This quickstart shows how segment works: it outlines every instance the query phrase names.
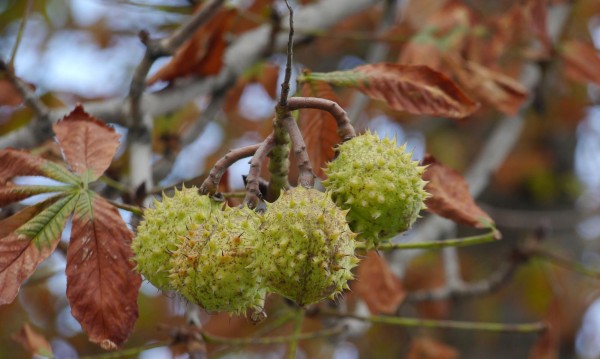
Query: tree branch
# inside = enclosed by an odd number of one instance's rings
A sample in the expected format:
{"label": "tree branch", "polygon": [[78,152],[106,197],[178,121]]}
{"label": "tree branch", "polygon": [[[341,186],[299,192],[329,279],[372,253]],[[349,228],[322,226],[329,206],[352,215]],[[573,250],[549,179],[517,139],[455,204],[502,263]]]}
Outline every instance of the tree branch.
{"label": "tree branch", "polygon": [[200,187],[199,191],[203,194],[213,194],[217,192],[220,181],[227,168],[234,164],[238,160],[254,155],[263,143],[262,143],[244,147],[230,151],[215,163],[208,175]]}
{"label": "tree branch", "polygon": [[329,112],[336,120],[339,136],[343,142],[347,141],[356,136],[356,133],[345,110],[340,105],[333,101],[327,99],[310,97],[293,97],[288,100],[288,109],[291,111],[307,108],[316,109]]}
{"label": "tree branch", "polygon": [[243,202],[248,205],[248,207],[253,209],[257,207],[259,201],[262,196],[259,188],[261,167],[263,162],[269,153],[275,146],[274,139],[275,141],[274,133],[271,133],[259,146],[250,162],[250,169],[246,181],[246,195]]}
{"label": "tree branch", "polygon": [[[155,93],[148,93],[141,95],[141,105],[150,116],[155,117],[172,112],[201,95],[212,94],[226,83],[231,81],[262,57],[263,49],[268,47],[271,24],[266,24],[239,36],[226,50],[223,69],[218,75],[206,78],[180,81],[177,85]],[[323,0],[312,5],[305,6],[298,10],[295,17],[297,22],[308,28],[316,30],[330,27],[341,19],[361,11],[376,4],[382,0]],[[86,111],[102,121],[125,125],[124,119],[128,118],[130,106],[125,99],[109,99],[108,100],[83,103]],[[10,138],[0,138],[1,147],[32,148],[41,141],[33,139],[33,128],[26,126],[10,133]],[[50,119],[55,122],[67,113],[67,108],[53,109],[50,113]],[[275,49],[286,45],[288,36],[281,33],[276,39]],[[49,137],[51,133],[46,133],[44,139]],[[309,35],[304,35],[298,39],[305,38]]]}

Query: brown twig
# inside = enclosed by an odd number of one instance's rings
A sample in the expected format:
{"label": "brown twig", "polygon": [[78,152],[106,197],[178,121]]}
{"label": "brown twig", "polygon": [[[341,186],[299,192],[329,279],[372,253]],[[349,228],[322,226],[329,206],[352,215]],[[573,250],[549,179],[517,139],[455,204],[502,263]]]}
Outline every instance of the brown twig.
{"label": "brown twig", "polygon": [[267,196],[269,200],[274,200],[278,197],[281,190],[289,187],[288,177],[289,165],[289,152],[290,142],[289,135],[283,127],[283,122],[290,114],[287,104],[290,86],[292,61],[293,61],[293,36],[294,32],[293,23],[293,10],[287,0],[284,0],[289,11],[289,34],[287,48],[287,58],[284,79],[281,85],[281,92],[279,100],[275,108],[276,117],[273,121],[274,147],[270,155],[269,169],[271,176],[267,192]]}
{"label": "brown twig", "polygon": [[286,108],[290,87],[291,74],[292,70],[291,71],[293,56],[293,41],[294,31],[293,14],[293,10],[287,0],[284,0],[289,12],[289,34],[287,48],[287,56],[284,80],[281,85],[281,89],[282,89],[278,105],[281,108]]}
{"label": "brown twig", "polygon": [[154,61],[160,57],[170,55],[180,46],[194,34],[197,29],[209,20],[222,4],[225,0],[213,0],[205,6],[185,23],[174,31],[170,36],[159,40],[150,40],[148,32],[142,31],[140,34],[140,39],[146,46],[146,51],[142,60],[136,68],[130,87],[129,99],[130,103],[130,114],[132,121],[132,129],[141,124],[143,116],[141,112],[140,105],[142,94],[145,87],[145,81],[148,73]]}
{"label": "brown twig", "polygon": [[292,116],[289,115],[283,119],[282,124],[283,126],[289,134],[292,144],[294,155],[295,155],[299,171],[299,184],[310,189],[314,186],[314,182],[315,176],[312,170],[312,168],[305,143],[301,132],[296,122]]}
{"label": "brown twig", "polygon": [[252,145],[233,150],[230,151],[217,161],[212,168],[209,174],[200,187],[199,191],[203,194],[213,194],[217,192],[219,184],[223,175],[227,169],[229,167],[238,160],[254,155],[263,143]]}
{"label": "brown twig", "polygon": [[327,99],[310,97],[293,97],[288,100],[288,109],[291,111],[307,108],[316,109],[329,112],[336,120],[338,130],[338,134],[342,141],[347,141],[356,136],[356,133],[345,110],[340,105],[333,101]]}
{"label": "brown twig", "polygon": [[257,206],[259,201],[262,196],[259,188],[261,167],[264,160],[273,149],[275,145],[275,138],[274,133],[271,133],[260,145],[256,151],[250,162],[250,169],[246,181],[246,195],[243,202],[248,205],[248,207],[253,209]]}

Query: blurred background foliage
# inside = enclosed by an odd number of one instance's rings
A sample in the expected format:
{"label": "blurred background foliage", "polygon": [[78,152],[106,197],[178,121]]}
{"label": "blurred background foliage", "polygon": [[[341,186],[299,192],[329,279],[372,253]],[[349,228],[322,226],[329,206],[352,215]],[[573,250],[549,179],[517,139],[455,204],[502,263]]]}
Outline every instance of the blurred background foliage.
{"label": "blurred background foliage", "polygon": [[[478,201],[496,222],[504,237],[500,242],[459,250],[462,277],[467,281],[485,278],[505,260],[502,254],[544,228],[544,247],[600,272],[600,86],[571,80],[558,56],[536,61],[531,65],[541,72],[541,82],[530,94],[531,105],[524,113],[526,126],[515,147]],[[17,75],[35,86],[35,91],[49,107],[72,106],[78,102],[126,96],[134,69],[145,51],[136,34],[144,29],[157,38],[168,33],[192,12],[193,6],[185,0],[34,0],[15,63]],[[600,357],[600,304],[597,279],[589,278],[539,259],[520,265],[512,280],[492,294],[472,298],[402,305],[401,314],[429,318],[481,321],[520,322],[544,318],[558,329],[559,357]],[[232,88],[212,121],[205,124],[198,139],[181,153],[180,138],[207,107],[207,98],[200,98],[154,122],[153,145],[157,159],[181,155],[163,185],[203,175],[226,150],[260,141],[270,131],[279,66],[286,57],[276,51],[264,62],[252,67]],[[404,357],[420,336],[434,338],[440,354],[426,357],[452,357],[453,350],[466,358],[526,358],[537,338],[531,335],[505,334],[434,329],[406,329],[374,325],[336,342],[321,339],[300,344],[306,358],[379,358]],[[64,257],[57,252],[29,280],[14,303],[0,307],[0,359],[26,357],[27,353],[9,338],[27,322],[50,341],[58,358],[101,353],[101,349],[90,343],[70,314],[65,297]],[[465,171],[484,145],[497,122],[506,115],[488,106],[463,121],[432,119],[392,111],[382,103],[370,101],[358,118],[357,130],[369,128],[407,142],[419,159],[427,152],[460,172]],[[332,30],[312,33],[297,23],[298,31],[313,35],[295,46],[296,64],[318,72],[347,69],[366,62],[382,15],[382,7],[377,7],[339,22]],[[504,19],[523,1],[464,0],[480,24],[466,31],[481,34],[483,44],[501,31],[516,32],[497,62],[491,66],[517,79],[525,67],[522,32],[515,28],[501,28]],[[168,332],[159,326],[182,322],[183,305],[145,283],[139,298],[140,316],[127,348],[168,339]],[[423,34],[424,24],[443,6],[444,0],[399,1],[400,19],[379,38],[390,46],[386,61],[396,62],[406,50],[407,42],[416,34]],[[600,3],[596,0],[548,1],[554,6],[570,6],[569,17],[558,38],[590,41],[600,48]],[[414,258],[402,279],[407,292],[444,285],[442,252],[432,251]],[[12,48],[28,1],[2,0],[0,4],[0,53],[6,60]],[[245,320],[227,315],[202,315],[207,332],[239,338],[260,329]],[[270,21],[271,1],[238,1],[243,10],[237,16],[240,32]],[[28,123],[33,112],[22,106],[0,106],[0,136]],[[248,168],[240,162],[228,173],[229,189],[238,190],[243,187],[241,176]],[[285,352],[283,345],[249,348],[258,357],[279,357]],[[121,152],[108,173],[117,180],[125,174],[127,153]],[[279,298],[270,298],[268,325],[279,316],[274,310],[286,310]],[[356,94],[349,89],[336,92],[344,108],[352,103]],[[143,358],[170,357],[169,349],[160,348],[142,353]],[[161,59],[153,66],[152,73],[165,64],[168,59]],[[459,227],[456,236],[471,234],[469,229]],[[347,305],[358,305],[350,292]],[[158,82],[149,89],[154,91],[166,85]],[[221,351],[209,346],[217,358]],[[285,326],[274,333],[290,332]],[[305,328],[317,325],[308,319]]]}

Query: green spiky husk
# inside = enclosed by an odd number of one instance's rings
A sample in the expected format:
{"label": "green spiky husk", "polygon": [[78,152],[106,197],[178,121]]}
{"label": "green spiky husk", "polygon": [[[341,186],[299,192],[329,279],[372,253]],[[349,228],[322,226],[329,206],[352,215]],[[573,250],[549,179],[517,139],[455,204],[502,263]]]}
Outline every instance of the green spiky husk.
{"label": "green spiky husk", "polygon": [[248,270],[253,258],[254,246],[260,221],[256,213],[247,208],[227,208],[222,212],[218,212],[206,221],[197,223],[192,236],[183,239],[171,257],[170,279],[172,287],[192,303],[198,304],[210,312],[225,311],[237,314],[244,314],[250,309],[255,313],[262,312],[266,291],[261,285],[260,277]]}
{"label": "green spiky husk", "polygon": [[260,242],[255,253],[256,258],[253,267],[256,273],[263,276],[264,283],[268,290],[288,298],[303,306],[317,302],[328,297],[333,297],[347,287],[347,281],[352,278],[351,270],[359,261],[354,255],[355,243],[354,236],[345,219],[346,212],[339,209],[332,201],[329,194],[298,186],[281,194],[280,198],[272,204],[268,204],[263,219]]}
{"label": "green spiky husk", "polygon": [[396,234],[407,230],[418,217],[420,211],[425,208],[424,201],[429,196],[424,189],[426,182],[421,179],[425,167],[419,166],[417,161],[412,161],[410,153],[405,152],[405,145],[398,147],[395,140],[381,139],[376,135],[367,132],[340,145],[338,157],[327,165],[325,172],[328,177],[323,183],[326,188],[332,192],[332,197],[338,206],[349,210],[347,217],[351,229],[359,234],[359,239],[365,241],[369,247],[375,246]]}
{"label": "green spiky husk", "polygon": [[184,188],[180,191],[176,190],[172,198],[164,196],[162,201],[154,201],[154,208],[149,208],[144,211],[144,219],[137,228],[137,234],[132,243],[132,249],[135,254],[136,270],[143,275],[147,280],[158,288],[164,290],[173,290],[168,278],[170,267],[169,262],[171,257],[170,253],[177,248],[182,237],[189,235],[190,229],[194,227],[194,223],[201,222],[210,217],[212,213],[221,211],[218,208],[219,204],[213,201],[207,196],[199,195],[196,188]]}

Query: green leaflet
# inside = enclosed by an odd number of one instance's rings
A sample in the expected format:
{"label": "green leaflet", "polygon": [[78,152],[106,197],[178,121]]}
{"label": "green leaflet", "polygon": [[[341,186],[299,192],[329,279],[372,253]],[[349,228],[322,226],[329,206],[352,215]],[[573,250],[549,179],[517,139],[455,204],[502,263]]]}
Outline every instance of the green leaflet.
{"label": "green leaflet", "polygon": [[308,73],[298,78],[298,81],[303,82],[311,82],[315,80],[322,81],[326,82],[333,85],[343,87],[356,87],[367,86],[368,88],[367,77],[365,74],[352,70],[348,70],[346,71],[336,71],[324,73],[312,72],[314,73]]}
{"label": "green leaflet", "polygon": [[45,163],[41,169],[44,173],[44,174],[50,178],[64,183],[73,184],[77,185],[82,183],[82,179],[64,167],[58,164],[49,161]]}
{"label": "green leaflet", "polygon": [[18,229],[16,233],[26,236],[33,240],[38,247],[49,245],[60,236],[68,219],[71,214],[80,195],[78,192],[64,196],[51,205]]}

